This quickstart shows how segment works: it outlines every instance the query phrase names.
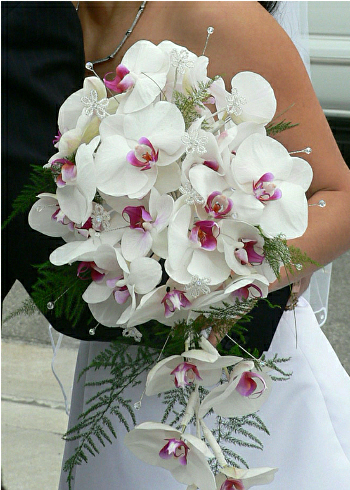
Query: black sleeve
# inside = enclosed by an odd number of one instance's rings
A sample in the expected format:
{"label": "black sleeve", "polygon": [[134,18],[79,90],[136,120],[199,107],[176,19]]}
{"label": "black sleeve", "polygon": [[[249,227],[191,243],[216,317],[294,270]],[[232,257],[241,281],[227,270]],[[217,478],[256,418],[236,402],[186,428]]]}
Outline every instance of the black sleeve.
{"label": "black sleeve", "polygon": [[[53,138],[57,133],[57,117],[59,107],[71,93],[81,88],[84,75],[84,52],[82,32],[79,19],[71,2],[1,2],[2,12],[2,223],[11,211],[13,202],[29,179],[31,164],[44,165],[57,150],[52,145]],[[36,279],[36,273],[32,265],[47,261],[50,252],[64,242],[40,234],[29,227],[26,213],[13,220],[2,233],[2,295],[5,296],[17,278],[29,292]]]}

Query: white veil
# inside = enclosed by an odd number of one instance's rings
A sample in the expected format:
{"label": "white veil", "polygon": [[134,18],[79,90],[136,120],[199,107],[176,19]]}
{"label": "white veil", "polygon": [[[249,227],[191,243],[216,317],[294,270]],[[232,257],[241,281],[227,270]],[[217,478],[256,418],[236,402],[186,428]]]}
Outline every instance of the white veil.
{"label": "white veil", "polygon": [[[288,34],[298,50],[311,79],[309,48],[308,23],[308,2],[304,1],[282,1],[277,3],[277,9],[274,15],[275,18]],[[312,275],[309,287],[303,295],[308,301],[313,309],[320,327],[326,322],[327,317],[329,292],[332,264],[329,264]]]}

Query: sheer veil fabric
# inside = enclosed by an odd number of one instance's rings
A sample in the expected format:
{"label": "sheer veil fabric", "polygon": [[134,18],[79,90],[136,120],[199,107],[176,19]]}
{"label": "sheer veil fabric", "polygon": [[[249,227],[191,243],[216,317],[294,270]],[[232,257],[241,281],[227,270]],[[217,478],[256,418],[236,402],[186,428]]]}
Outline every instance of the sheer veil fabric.
{"label": "sheer veil fabric", "polygon": [[[308,10],[308,2],[304,1],[285,1],[283,2],[278,2],[278,7],[274,15],[275,18],[288,34],[298,50],[311,79],[309,47]],[[314,312],[320,326],[324,325],[327,319],[329,291],[332,267],[332,263],[324,267],[313,274],[308,288],[303,295],[305,299],[309,302]]]}
{"label": "sheer veil fabric", "polygon": [[[337,357],[320,328],[322,314],[326,312],[330,272],[320,272],[319,276],[325,281],[314,280],[308,293],[320,303],[312,301],[318,320],[306,299],[301,297],[295,310],[284,312],[267,354],[268,359],[276,353],[281,357],[291,358],[283,367],[286,371],[294,373],[289,381],[274,383],[269,398],[258,413],[270,431],[270,435],[256,434],[264,445],[264,451],[234,445],[234,450],[246,460],[251,468],[266,466],[279,468],[274,480],[266,487],[270,490],[287,490],[293,487],[303,490],[318,490],[328,488],[348,490],[350,477],[350,379],[342,367]],[[126,432],[116,418],[112,423],[118,432],[118,439],[105,447],[99,446],[100,453],[96,457],[90,456],[88,464],[83,463],[75,468],[72,490],[122,490],[129,488],[144,490],[186,490],[186,486],[175,481],[167,470],[148,465],[136,459],[122,442]],[[85,383],[98,380],[98,376],[106,377],[106,373],[86,372],[78,383],[78,374],[106,347],[104,343],[92,342],[81,342],[77,364],[69,427],[76,424],[80,413],[87,408],[86,402],[95,392],[92,386],[85,387]],[[309,67],[307,43],[307,2],[279,2],[276,18],[285,29],[295,43],[307,67]],[[141,409],[136,414],[138,424],[144,421],[160,421],[164,410],[160,398],[144,396]],[[145,375],[138,387],[126,389],[125,397],[131,399],[133,404],[139,400],[145,385]],[[77,441],[66,444],[63,460],[67,460],[73,454]],[[62,472],[59,490],[68,490],[66,474]]]}

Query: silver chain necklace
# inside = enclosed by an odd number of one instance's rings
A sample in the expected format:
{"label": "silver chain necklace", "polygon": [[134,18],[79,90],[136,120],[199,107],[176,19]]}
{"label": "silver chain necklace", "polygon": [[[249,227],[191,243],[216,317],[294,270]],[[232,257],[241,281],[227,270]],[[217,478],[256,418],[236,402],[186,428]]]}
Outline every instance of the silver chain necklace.
{"label": "silver chain necklace", "polygon": [[[106,57],[92,61],[88,61],[85,65],[86,69],[93,71],[94,64],[99,64],[113,59],[120,50],[133,31],[133,30],[137,23],[145,8],[147,1],[143,1],[139,8],[134,20],[131,25],[129,29],[125,33],[123,38],[116,48],[111,54]],[[78,2],[76,8],[77,13],[79,9],[80,2]]]}

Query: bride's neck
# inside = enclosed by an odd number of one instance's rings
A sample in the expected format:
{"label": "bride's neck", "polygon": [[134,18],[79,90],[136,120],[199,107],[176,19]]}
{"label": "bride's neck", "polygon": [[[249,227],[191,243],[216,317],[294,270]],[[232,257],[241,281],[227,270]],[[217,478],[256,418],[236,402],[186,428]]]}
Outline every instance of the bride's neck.
{"label": "bride's neck", "polygon": [[141,2],[135,1],[118,1],[114,2],[110,1],[82,1],[73,3],[78,10],[78,14],[81,20],[87,23],[91,26],[104,27],[117,24],[119,19],[124,16],[132,15],[137,12]]}

